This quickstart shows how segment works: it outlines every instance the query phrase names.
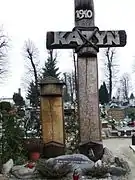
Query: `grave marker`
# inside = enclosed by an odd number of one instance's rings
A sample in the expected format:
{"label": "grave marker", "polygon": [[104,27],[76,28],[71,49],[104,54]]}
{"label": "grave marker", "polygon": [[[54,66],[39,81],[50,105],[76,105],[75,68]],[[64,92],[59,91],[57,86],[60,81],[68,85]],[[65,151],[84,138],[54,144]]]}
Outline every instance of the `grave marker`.
{"label": "grave marker", "polygon": [[102,141],[101,134],[101,123],[99,117],[98,80],[98,72],[97,55],[99,48],[112,47],[122,47],[126,45],[126,33],[124,30],[110,31],[100,31],[95,25],[94,16],[95,18],[94,5],[93,0],[75,0],[75,27],[73,31],[67,32],[47,32],[47,40],[46,44],[48,49],[71,49],[71,48],[75,49],[78,56],[77,63],[78,82],[78,86],[79,100],[78,98],[79,105],[79,109],[80,131],[80,140],[81,144],[85,144],[91,141]]}

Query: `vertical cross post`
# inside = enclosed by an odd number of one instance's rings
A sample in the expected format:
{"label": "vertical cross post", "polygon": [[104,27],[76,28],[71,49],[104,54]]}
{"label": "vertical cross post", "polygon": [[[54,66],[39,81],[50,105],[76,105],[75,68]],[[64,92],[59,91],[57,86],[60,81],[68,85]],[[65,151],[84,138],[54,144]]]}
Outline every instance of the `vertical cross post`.
{"label": "vertical cross post", "polygon": [[[80,138],[81,144],[84,144],[89,142],[90,141],[100,141],[102,140],[101,135],[101,125],[99,117],[99,106],[98,85],[98,74],[97,53],[97,49],[93,47],[82,47],[77,53],[78,56],[77,60],[78,80],[78,89],[79,95],[78,99],[79,103],[79,110],[80,132]],[[82,28],[87,31],[87,28],[93,28],[95,27],[94,16],[94,7],[93,0],[75,0],[75,27],[79,29],[80,28]]]}

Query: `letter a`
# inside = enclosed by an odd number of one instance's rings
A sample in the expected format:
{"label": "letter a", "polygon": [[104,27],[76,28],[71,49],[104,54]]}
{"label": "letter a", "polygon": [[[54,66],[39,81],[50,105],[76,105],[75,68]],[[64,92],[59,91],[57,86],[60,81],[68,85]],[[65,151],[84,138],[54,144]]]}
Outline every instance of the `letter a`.
{"label": "letter a", "polygon": [[71,32],[67,38],[67,42],[68,44],[73,43],[77,43],[77,45],[82,45],[83,43],[83,42],[78,32],[77,31],[73,31],[72,34]]}

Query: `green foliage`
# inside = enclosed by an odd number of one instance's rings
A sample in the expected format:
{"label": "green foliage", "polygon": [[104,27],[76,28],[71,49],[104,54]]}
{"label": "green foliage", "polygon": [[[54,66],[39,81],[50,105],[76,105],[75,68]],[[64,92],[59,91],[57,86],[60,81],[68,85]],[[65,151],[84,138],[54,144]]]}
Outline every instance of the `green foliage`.
{"label": "green foliage", "polygon": [[37,105],[37,101],[39,105],[39,89],[37,93],[37,88],[34,82],[32,81],[30,84],[28,89],[26,98],[30,100],[30,105],[33,107],[30,111],[29,109],[30,116],[28,117],[23,117],[25,118],[25,122],[28,122],[26,123],[25,124],[25,128],[27,131],[31,131],[31,133],[27,133],[26,131],[25,136],[30,137],[36,137],[41,135],[40,126],[40,122],[38,110]]}
{"label": "green foliage", "polygon": [[77,116],[77,114],[78,113],[74,112],[70,115],[72,116],[65,116],[65,123],[66,139],[67,143],[70,143],[70,146],[68,150],[69,151],[72,153],[73,153],[77,152],[78,148],[79,138],[79,124]]}
{"label": "green foliage", "polygon": [[29,86],[28,89],[26,98],[30,100],[30,105],[31,103],[32,107],[35,107],[36,106],[36,102],[39,101],[39,92],[37,92],[37,89],[35,83],[32,81]]}
{"label": "green foliage", "polygon": [[99,90],[99,101],[103,106],[103,104],[107,104],[109,101],[109,97],[108,90],[107,90],[105,82],[103,82],[103,86],[102,84]]}
{"label": "green foliage", "polygon": [[11,109],[11,104],[9,102],[3,101],[4,102],[0,102],[0,109],[1,111],[5,110],[6,111],[10,111]]}
{"label": "green foliage", "polygon": [[58,73],[59,69],[57,66],[57,57],[55,57],[57,56],[53,57],[53,52],[51,49],[49,52],[49,55],[46,62],[45,63],[45,67],[43,69],[43,78],[50,76],[57,78],[59,78],[60,73],[59,71]]}
{"label": "green foliage", "polygon": [[14,101],[16,106],[24,106],[25,104],[25,102],[22,96],[18,93],[14,93],[13,98]]}
{"label": "green foliage", "polygon": [[60,179],[64,177],[68,174],[72,172],[72,165],[69,161],[69,164],[68,162],[63,164],[63,163],[58,165],[58,168],[56,168],[57,164],[57,162],[52,163],[48,163],[47,161],[40,159],[39,159],[36,166],[37,171],[41,174],[41,176],[46,178],[53,179]]}
{"label": "green foliage", "polygon": [[1,141],[2,145],[2,162],[4,163],[10,159],[11,158],[13,159],[15,163],[21,163],[20,161],[27,157],[26,156],[26,152],[23,147],[23,145],[24,131],[22,127],[21,129],[21,123],[22,123],[17,117],[16,113],[11,111],[10,112],[2,111],[1,112],[2,114],[1,119],[3,132],[2,133],[2,137]]}
{"label": "green foliage", "polygon": [[21,109],[23,108],[18,108],[17,111],[17,115],[21,118],[23,118],[25,115],[25,110]]}
{"label": "green foliage", "polygon": [[133,120],[131,121],[135,120],[135,108],[126,108],[125,111],[126,111],[126,115],[130,118]]}

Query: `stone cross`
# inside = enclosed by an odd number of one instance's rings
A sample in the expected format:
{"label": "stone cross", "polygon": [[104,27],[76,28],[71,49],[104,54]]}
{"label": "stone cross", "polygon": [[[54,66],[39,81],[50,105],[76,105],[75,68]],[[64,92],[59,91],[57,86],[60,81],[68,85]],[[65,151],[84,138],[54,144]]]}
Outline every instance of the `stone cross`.
{"label": "stone cross", "polygon": [[112,47],[122,47],[126,45],[126,33],[124,30],[112,31],[101,31],[95,26],[95,22],[94,17],[95,19],[94,5],[93,0],[75,0],[75,27],[72,31],[68,32],[47,32],[47,42],[46,44],[48,49],[75,49],[78,57],[77,60],[78,85],[79,101],[79,110],[80,132],[80,141],[83,145],[91,141],[102,141],[101,132],[101,123],[99,117],[99,107],[98,84],[98,72],[97,55],[99,48]]}

